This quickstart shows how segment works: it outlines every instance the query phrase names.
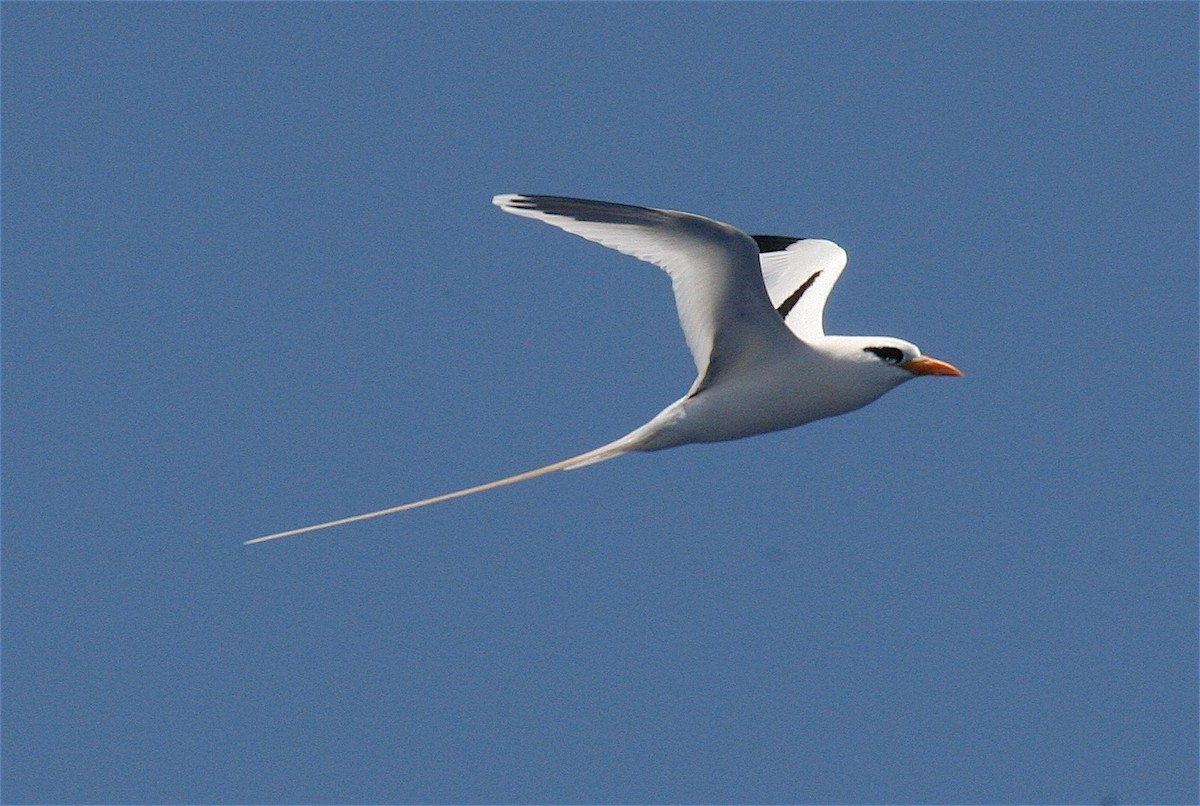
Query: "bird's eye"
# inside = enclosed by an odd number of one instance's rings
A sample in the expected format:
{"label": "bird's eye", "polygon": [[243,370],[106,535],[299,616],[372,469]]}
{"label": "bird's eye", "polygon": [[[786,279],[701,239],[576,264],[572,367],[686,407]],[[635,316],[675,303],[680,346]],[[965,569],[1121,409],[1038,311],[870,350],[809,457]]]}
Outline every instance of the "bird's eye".
{"label": "bird's eye", "polygon": [[872,353],[885,363],[892,364],[898,364],[903,360],[904,356],[902,350],[894,347],[868,347],[863,350]]}

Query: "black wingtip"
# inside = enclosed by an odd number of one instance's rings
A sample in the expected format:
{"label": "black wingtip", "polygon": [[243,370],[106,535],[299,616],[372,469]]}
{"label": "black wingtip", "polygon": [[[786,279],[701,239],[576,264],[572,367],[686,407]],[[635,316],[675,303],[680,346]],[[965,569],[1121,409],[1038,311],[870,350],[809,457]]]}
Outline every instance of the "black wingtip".
{"label": "black wingtip", "polygon": [[634,224],[661,223],[670,220],[667,213],[657,209],[577,198],[543,195],[517,195],[505,200],[505,206],[519,209],[534,210],[551,215],[563,216],[574,220],[616,224]]}
{"label": "black wingtip", "polygon": [[797,242],[805,240],[805,238],[786,236],[760,235],[752,235],[751,237],[758,246],[760,253],[766,253],[783,251],[793,244]]}

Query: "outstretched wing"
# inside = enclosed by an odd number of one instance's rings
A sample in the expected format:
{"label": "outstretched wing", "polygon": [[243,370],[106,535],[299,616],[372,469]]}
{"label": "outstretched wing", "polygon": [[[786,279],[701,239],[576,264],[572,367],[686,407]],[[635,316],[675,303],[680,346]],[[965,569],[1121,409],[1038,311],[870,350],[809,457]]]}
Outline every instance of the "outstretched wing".
{"label": "outstretched wing", "polygon": [[776,236],[752,236],[761,251],[760,258],[762,274],[771,303],[795,335],[803,340],[823,337],[823,311],[830,293],[846,264],[847,256],[844,250],[833,242],[817,239],[804,239]]}
{"label": "outstretched wing", "polygon": [[767,294],[755,243],[744,233],[728,225],[693,214],[563,197],[507,194],[496,196],[492,202],[508,213],[536,219],[660,267],[670,276],[682,329],[701,378],[715,369],[743,365],[794,343]]}

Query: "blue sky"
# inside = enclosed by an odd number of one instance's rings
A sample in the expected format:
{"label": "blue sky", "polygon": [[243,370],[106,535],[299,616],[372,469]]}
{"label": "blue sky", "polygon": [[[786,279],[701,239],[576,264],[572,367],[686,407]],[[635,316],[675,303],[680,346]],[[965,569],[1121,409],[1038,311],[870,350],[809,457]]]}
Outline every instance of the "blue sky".
{"label": "blue sky", "polygon": [[[1196,4],[3,4],[3,797],[6,802],[307,802],[1182,803],[1197,799],[1197,14]],[[491,207],[500,192],[572,195],[697,212],[754,232],[832,238],[851,259],[825,315],[830,333],[899,335],[964,369],[965,379],[914,381],[856,414],[749,440],[637,456],[402,515],[252,548],[243,539],[473,485],[573,455],[626,433],[687,389],[693,374],[665,276],[644,264]]]}

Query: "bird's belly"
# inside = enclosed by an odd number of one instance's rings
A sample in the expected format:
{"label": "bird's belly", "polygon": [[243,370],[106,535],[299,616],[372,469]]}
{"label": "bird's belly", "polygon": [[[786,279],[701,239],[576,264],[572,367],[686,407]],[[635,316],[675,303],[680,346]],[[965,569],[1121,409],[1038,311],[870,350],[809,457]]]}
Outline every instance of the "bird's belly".
{"label": "bird's belly", "polygon": [[792,428],[842,411],[829,408],[828,401],[803,389],[789,388],[771,384],[758,389],[742,390],[744,394],[713,394],[699,396],[685,406],[685,417],[682,424],[689,423],[697,441],[721,441]]}
{"label": "bird's belly", "polygon": [[814,372],[783,372],[762,374],[703,390],[698,395],[678,401],[655,418],[660,426],[640,450],[657,450],[690,443],[724,441],[793,428],[816,420],[849,412],[877,399],[886,389],[868,390],[843,385],[835,375],[824,383],[814,382]]}

